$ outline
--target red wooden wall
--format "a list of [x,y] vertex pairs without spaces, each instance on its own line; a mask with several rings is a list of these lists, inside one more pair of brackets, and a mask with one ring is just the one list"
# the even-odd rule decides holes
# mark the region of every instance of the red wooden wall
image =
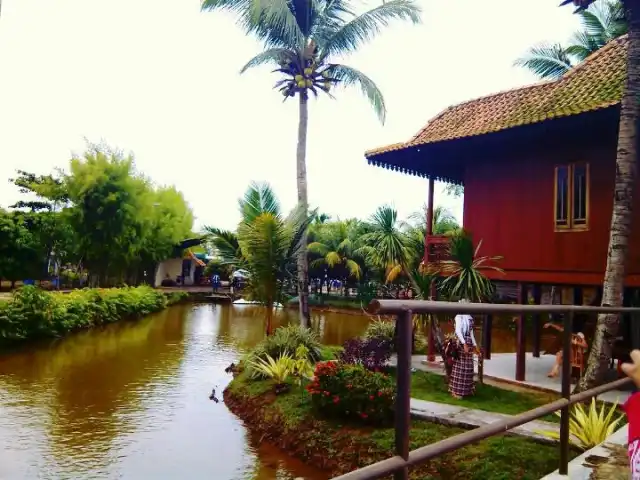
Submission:
[[[501,255],[505,258],[497,264],[506,270],[506,275],[489,275],[497,279],[558,284],[596,285],[602,282],[605,267],[611,216],[615,167],[615,144],[597,147],[577,147],[540,153],[521,151],[515,154],[467,162],[465,174],[464,213],[463,226],[472,233],[475,242],[483,241],[479,255]],[[590,205],[589,230],[580,232],[554,232],[554,165],[584,161],[590,163]],[[628,264],[627,286],[640,286],[640,192],[636,192],[632,239]]]

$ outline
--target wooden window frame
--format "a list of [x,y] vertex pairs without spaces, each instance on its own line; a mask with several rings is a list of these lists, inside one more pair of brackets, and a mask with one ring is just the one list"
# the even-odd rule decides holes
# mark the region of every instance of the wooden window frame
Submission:
[[[554,169],[554,197],[553,208],[554,228],[556,232],[568,232],[585,231],[589,229],[590,211],[590,165],[586,162],[575,162],[561,165],[556,165]],[[585,208],[585,223],[575,224],[574,211],[574,198],[575,194],[574,189],[575,166],[583,166],[585,170],[586,181]],[[567,174],[568,195],[567,204],[567,225],[558,225],[557,220],[558,186],[558,172],[560,168],[567,168]]]

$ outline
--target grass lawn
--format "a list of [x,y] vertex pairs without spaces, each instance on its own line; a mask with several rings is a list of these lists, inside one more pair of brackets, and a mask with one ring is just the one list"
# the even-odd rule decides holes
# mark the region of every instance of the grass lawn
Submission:
[[[311,465],[325,470],[332,475],[338,475],[394,455],[394,428],[375,428],[343,423],[325,419],[313,409],[310,396],[302,387],[293,386],[288,393],[276,396],[272,392],[273,386],[270,381],[250,381],[242,373],[230,385],[225,394],[225,404],[266,440],[274,444]],[[502,436],[489,439],[437,458],[424,465],[412,469],[410,478],[417,480],[453,479],[478,480],[537,479],[555,470],[558,465],[559,447],[540,444],[523,438]],[[413,419],[410,434],[411,449],[427,445],[463,432],[464,430]]]
[[[418,370],[412,373],[411,396],[418,399],[498,413],[514,415],[533,409],[558,399],[559,395],[535,392],[520,392],[508,390],[485,384],[476,384],[476,391],[475,395],[460,400],[453,398],[449,392],[443,376],[437,374]],[[541,419],[553,422],[559,422],[559,418],[555,415],[550,415]],[[392,375],[395,375],[395,369],[390,369]]]

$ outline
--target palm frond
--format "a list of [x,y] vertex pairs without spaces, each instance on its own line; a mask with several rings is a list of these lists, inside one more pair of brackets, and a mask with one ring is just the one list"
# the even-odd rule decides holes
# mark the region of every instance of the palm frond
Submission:
[[280,206],[274,192],[268,183],[264,183],[252,182],[245,193],[243,198],[238,201],[239,207],[242,217],[242,221],[246,223],[250,223],[255,220],[258,216],[264,213],[268,213],[278,217],[280,216]]
[[339,64],[331,64],[328,69],[331,76],[336,79],[337,83],[341,84],[346,87],[358,85],[363,93],[368,99],[381,122],[384,123],[386,115],[386,107],[382,93],[374,82],[365,74],[354,68]]
[[347,269],[350,275],[351,276],[359,280],[361,278],[362,274],[362,270],[360,266],[356,261],[351,259],[347,259],[345,262],[345,266]]
[[354,52],[365,43],[372,40],[380,32],[382,27],[387,27],[393,20],[404,20],[416,24],[421,22],[421,8],[413,0],[390,0],[351,19],[334,32],[322,45],[322,50],[320,56],[320,60],[332,56],[342,56]]
[[320,242],[315,241],[317,242],[311,242],[307,247],[308,251],[322,256],[324,257],[329,251],[329,247],[326,245]]
[[241,74],[252,68],[259,66],[271,64],[279,64],[284,61],[289,61],[295,58],[295,52],[285,48],[272,48],[263,51],[250,60],[241,68],[240,72]]
[[304,35],[300,28],[287,0],[202,0],[201,11],[214,11],[219,10],[231,12],[238,17],[238,24],[248,33],[256,36],[267,48],[274,47],[281,47],[293,49],[301,49],[304,45]]
[[584,60],[593,53],[598,50],[603,46],[596,37],[591,36],[585,32],[579,31],[573,34],[570,45],[566,47],[565,52],[566,54],[574,57],[580,62]]
[[212,245],[221,259],[222,263],[235,265],[241,262],[241,257],[240,248],[237,235],[233,232],[209,226],[205,226],[204,229]]
[[526,55],[516,60],[514,65],[526,68],[541,78],[548,78],[553,79],[558,78],[565,74],[573,66],[570,58],[565,49],[559,44],[543,44],[532,47]]
[[624,8],[620,1],[601,0],[595,2],[586,9],[578,12],[583,29],[586,34],[597,39],[603,45],[612,40],[628,32],[628,25],[625,19]]

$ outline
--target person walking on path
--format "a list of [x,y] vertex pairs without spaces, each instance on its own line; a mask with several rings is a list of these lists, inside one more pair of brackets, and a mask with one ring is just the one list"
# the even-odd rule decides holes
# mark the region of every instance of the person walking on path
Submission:
[[[474,378],[474,365],[473,354],[479,352],[473,331],[474,324],[473,319],[469,314],[459,314],[454,318],[455,326],[455,335],[459,343],[458,348],[458,353],[453,361],[451,375],[449,381],[449,391],[454,398],[460,399],[467,396],[473,395],[475,391]],[[460,303],[467,303],[467,300],[462,299]]]

